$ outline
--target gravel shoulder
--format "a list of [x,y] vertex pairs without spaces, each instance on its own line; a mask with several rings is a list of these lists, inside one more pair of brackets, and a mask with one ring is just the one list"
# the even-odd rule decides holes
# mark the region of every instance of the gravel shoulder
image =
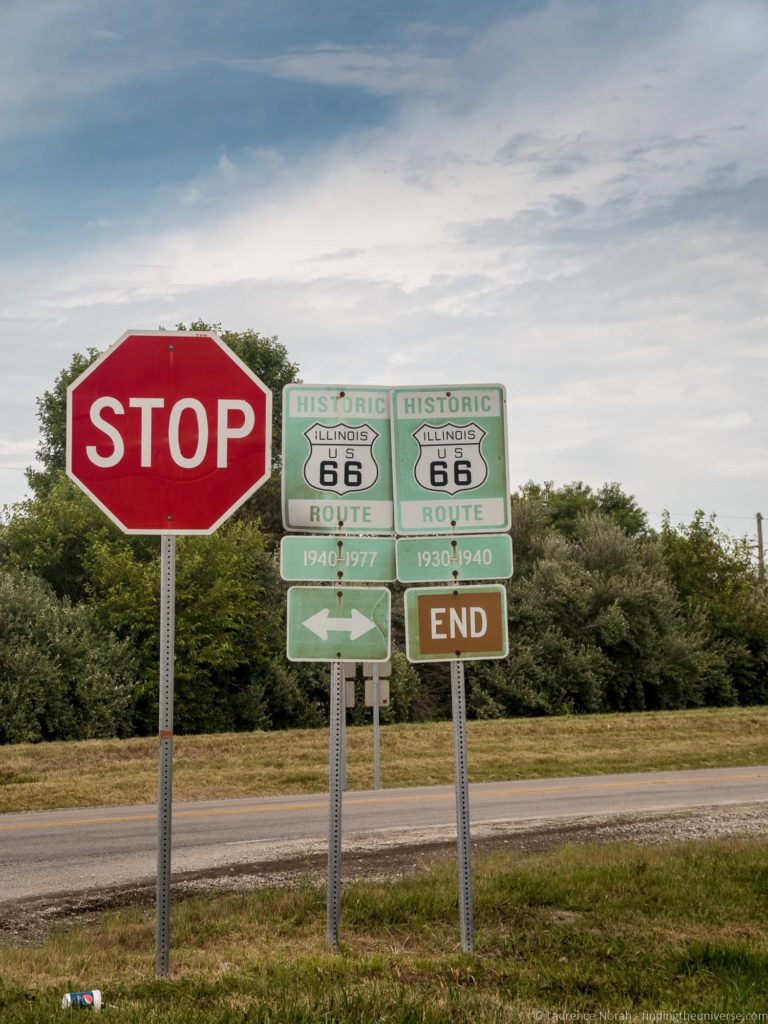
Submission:
[[[768,837],[768,803],[750,804],[695,808],[690,810],[581,817],[533,822],[500,821],[472,826],[473,850],[478,853],[502,850],[528,855],[571,844],[630,842],[655,843]],[[106,910],[154,903],[154,879],[142,884],[110,888],[88,893],[63,893],[0,903],[0,945],[40,944],[54,926],[85,923]],[[261,887],[325,883],[326,852],[322,844],[286,844],[241,863],[199,872],[174,873],[173,894],[175,899],[221,892],[242,892]],[[456,837],[440,827],[361,839],[350,838],[344,842],[343,869],[345,883],[359,879],[393,879],[453,855]]]

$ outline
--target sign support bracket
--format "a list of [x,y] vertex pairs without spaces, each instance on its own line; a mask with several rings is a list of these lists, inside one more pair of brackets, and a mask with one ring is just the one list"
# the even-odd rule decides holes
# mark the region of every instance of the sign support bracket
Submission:
[[468,779],[468,749],[464,665],[459,659],[451,661],[451,682],[457,825],[457,842],[461,944],[464,952],[472,952],[474,944],[472,872],[471,856]]
[[175,535],[162,535],[161,540],[159,702],[158,823],[157,877],[156,888],[156,977],[168,978],[169,970],[171,877],[172,789],[175,620],[176,539]]

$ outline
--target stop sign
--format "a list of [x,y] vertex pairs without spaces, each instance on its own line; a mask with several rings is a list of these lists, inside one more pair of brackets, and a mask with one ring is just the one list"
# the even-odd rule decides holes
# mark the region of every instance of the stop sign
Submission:
[[271,465],[271,391],[213,332],[128,332],[69,386],[67,409],[67,473],[126,534],[210,534],[269,477]]

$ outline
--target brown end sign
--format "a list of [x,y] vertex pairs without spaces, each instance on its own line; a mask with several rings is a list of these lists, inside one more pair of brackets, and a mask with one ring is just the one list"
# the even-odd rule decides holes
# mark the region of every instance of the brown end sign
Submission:
[[429,591],[420,591],[416,595],[420,654],[428,657],[442,656],[447,660],[459,656],[502,657],[506,655],[506,609],[501,588],[490,590],[467,587],[454,589],[433,588]]

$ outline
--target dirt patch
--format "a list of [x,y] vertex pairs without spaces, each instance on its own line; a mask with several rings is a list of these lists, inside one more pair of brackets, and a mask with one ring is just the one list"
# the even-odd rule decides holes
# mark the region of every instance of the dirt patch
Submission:
[[[684,811],[562,819],[549,822],[498,822],[473,826],[473,848],[476,853],[504,850],[529,855],[571,844],[626,842],[661,843],[711,839],[768,837],[768,804],[707,807]],[[155,897],[154,884],[117,887],[95,893],[61,893],[0,904],[0,945],[41,943],[54,926],[87,922],[102,912],[123,907],[152,905]],[[174,874],[172,895],[177,899],[206,893],[247,891],[269,886],[325,885],[326,876],[326,853],[313,852],[303,856],[286,856],[276,860],[263,859],[201,871]],[[421,838],[408,838],[344,841],[343,872],[345,882],[361,879],[381,880],[394,879],[454,855],[455,840]]]

